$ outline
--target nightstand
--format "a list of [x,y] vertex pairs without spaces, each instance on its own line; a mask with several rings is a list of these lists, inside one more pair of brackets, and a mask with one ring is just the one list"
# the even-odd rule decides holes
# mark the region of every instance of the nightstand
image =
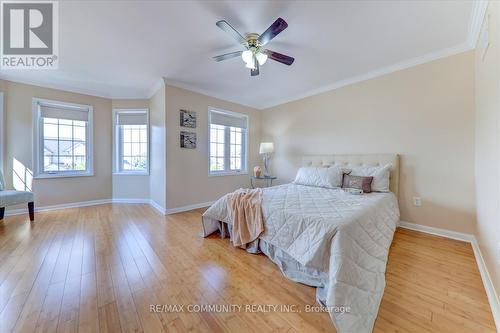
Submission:
[[262,180],[266,181],[267,187],[273,186],[272,185],[273,180],[277,179],[277,177],[275,176],[260,176],[262,177],[251,176],[250,179],[251,187],[254,188],[254,182],[258,180]]

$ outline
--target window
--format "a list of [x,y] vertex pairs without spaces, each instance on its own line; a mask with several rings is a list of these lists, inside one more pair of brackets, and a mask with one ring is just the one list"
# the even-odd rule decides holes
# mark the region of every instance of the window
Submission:
[[38,99],[33,99],[34,125],[34,169],[35,177],[42,178],[68,176],[86,176],[93,175],[92,150],[92,107],[90,106]]
[[238,174],[247,172],[247,138],[248,116],[242,114],[211,108],[209,111],[209,170],[209,175],[217,175]]
[[149,170],[148,155],[149,157],[148,132],[148,110],[114,110],[115,124],[115,173],[128,174],[147,174]]

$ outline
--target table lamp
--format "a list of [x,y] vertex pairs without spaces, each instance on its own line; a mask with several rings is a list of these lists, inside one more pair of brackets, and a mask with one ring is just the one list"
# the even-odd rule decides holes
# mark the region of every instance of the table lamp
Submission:
[[264,166],[264,176],[270,176],[269,169],[270,158],[272,153],[274,152],[274,144],[271,142],[261,142],[260,145],[259,153],[265,156],[263,156]]

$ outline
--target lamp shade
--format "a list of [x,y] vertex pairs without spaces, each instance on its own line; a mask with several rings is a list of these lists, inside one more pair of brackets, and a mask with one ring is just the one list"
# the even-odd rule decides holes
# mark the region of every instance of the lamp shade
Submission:
[[259,154],[263,154],[272,153],[274,152],[274,144],[271,142],[262,142],[260,145]]

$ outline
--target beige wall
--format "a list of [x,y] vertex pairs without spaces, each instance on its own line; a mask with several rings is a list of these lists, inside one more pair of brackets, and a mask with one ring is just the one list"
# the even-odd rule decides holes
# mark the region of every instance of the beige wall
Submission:
[[490,1],[488,11],[486,16],[490,15],[490,46],[483,59],[483,48],[476,49],[475,65],[476,73],[476,174],[477,236],[481,250],[497,292],[500,291],[500,218],[499,212],[500,198],[500,135],[500,45],[500,2]]
[[[112,189],[112,194],[114,199],[130,199],[149,200],[150,192],[149,194],[150,179],[149,175],[127,175],[113,174]],[[145,99],[121,99],[119,100],[112,100],[112,109],[149,109],[149,100]]]
[[32,182],[37,206],[45,206],[111,198],[112,193],[111,164],[111,100],[101,98],[6,81],[1,81],[0,90],[4,90],[5,106],[5,125],[6,133],[5,158],[4,169],[7,186],[12,188],[13,170],[13,159],[17,160],[28,169],[32,170],[33,139],[32,118],[32,101],[34,97],[89,105],[93,105],[94,119],[94,176],[65,178],[36,179]]
[[[167,135],[167,208],[169,209],[216,200],[221,196],[240,187],[249,187],[249,175],[219,176],[208,176],[208,106],[249,115],[249,156],[248,169],[250,170],[260,162],[258,151],[260,140],[260,112],[254,109],[225,101],[183,89],[166,85]],[[179,137],[181,129],[179,125],[179,109],[197,111],[197,126],[194,130],[197,134],[197,149],[181,149],[179,145]]]
[[[302,154],[363,153],[401,153],[401,172],[399,200],[402,220],[429,226],[470,233],[475,230],[474,161],[474,52],[467,52],[342,88],[264,110],[262,114],[262,140],[274,140],[276,152],[271,166],[281,183],[293,180]],[[411,201],[414,196],[422,197],[422,207],[415,207]]]
[[150,124],[150,186],[150,198],[155,204],[160,206],[162,209],[166,209],[166,159],[165,136],[165,116],[166,112],[165,103],[165,88],[163,85],[152,97],[149,102],[149,108],[150,112],[149,116]]

